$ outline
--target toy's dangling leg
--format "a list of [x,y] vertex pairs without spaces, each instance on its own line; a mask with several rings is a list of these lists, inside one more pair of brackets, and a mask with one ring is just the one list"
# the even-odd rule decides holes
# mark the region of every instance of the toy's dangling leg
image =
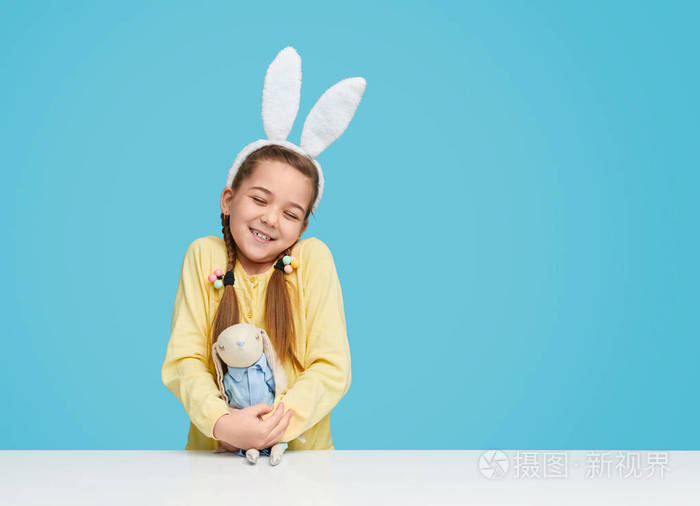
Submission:
[[286,449],[288,445],[285,443],[278,443],[271,447],[270,454],[270,464],[274,466],[275,465],[279,464],[282,458],[283,454]]
[[259,450],[255,449],[250,449],[245,452],[247,460],[252,464],[256,464],[258,460],[259,454]]

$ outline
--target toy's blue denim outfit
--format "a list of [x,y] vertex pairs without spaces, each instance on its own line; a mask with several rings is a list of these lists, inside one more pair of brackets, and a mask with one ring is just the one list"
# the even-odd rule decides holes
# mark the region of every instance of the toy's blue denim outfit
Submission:
[[[229,367],[223,378],[224,388],[229,399],[229,407],[240,409],[260,403],[274,404],[275,384],[272,371],[267,362],[265,354],[262,353],[260,359],[252,365],[245,368]],[[260,455],[269,456],[271,447],[260,450]],[[245,450],[238,450],[238,455],[245,456]],[[287,449],[288,443],[281,442],[285,449]]]

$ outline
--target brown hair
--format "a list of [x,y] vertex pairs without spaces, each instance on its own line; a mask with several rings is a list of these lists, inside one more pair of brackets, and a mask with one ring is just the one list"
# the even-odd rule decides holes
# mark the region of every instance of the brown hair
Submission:
[[[290,298],[286,285],[284,272],[274,268],[268,284],[265,302],[265,315],[266,331],[282,363],[289,362],[296,371],[304,368],[293,350],[295,331]],[[279,145],[266,145],[249,154],[239,168],[231,184],[231,188],[235,191],[239,189],[243,181],[252,175],[259,161],[268,160],[279,161],[289,164],[311,179],[314,189],[304,217],[304,223],[310,217],[312,205],[318,196],[319,175],[313,161],[306,156]],[[214,319],[213,330],[213,339],[215,343],[222,331],[240,321],[239,307],[235,291],[232,285],[226,285]],[[222,230],[228,254],[227,270],[233,272],[237,257],[237,247],[230,230],[230,217],[222,212],[221,216]],[[291,246],[279,255],[290,255]]]

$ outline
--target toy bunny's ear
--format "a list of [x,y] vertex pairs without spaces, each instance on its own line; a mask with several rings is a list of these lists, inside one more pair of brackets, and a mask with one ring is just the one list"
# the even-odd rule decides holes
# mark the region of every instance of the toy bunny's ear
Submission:
[[218,352],[218,344],[219,343],[215,342],[212,347],[212,357],[215,367],[217,384],[219,388],[221,398],[225,400],[228,404],[229,401],[226,394],[225,389],[223,385],[223,378],[224,374],[223,367],[223,362]]
[[287,390],[287,381],[286,374],[273,345],[264,329],[259,329],[263,342],[263,352],[265,353],[268,364],[272,370],[276,388],[275,396],[275,400],[279,399]]
[[366,86],[366,80],[360,76],[342,80],[330,87],[317,101],[306,118],[301,135],[300,147],[314,159],[341,135],[349,124],[360,102]]
[[293,47],[289,46],[280,51],[268,68],[264,82],[262,104],[262,116],[264,129],[269,140],[286,141],[299,109],[301,83],[301,58]]

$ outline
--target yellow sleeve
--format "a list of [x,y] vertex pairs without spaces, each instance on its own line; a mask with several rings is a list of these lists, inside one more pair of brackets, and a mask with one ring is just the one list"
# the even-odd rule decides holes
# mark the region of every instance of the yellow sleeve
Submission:
[[303,311],[307,322],[306,355],[304,362],[304,369],[290,389],[280,398],[280,402],[284,402],[285,409],[293,409],[295,413],[291,420],[281,441],[291,441],[312,427],[332,410],[348,390],[351,382],[351,362],[341,288],[332,255],[327,245],[317,238],[310,238],[305,254],[301,259],[300,269],[304,269],[303,284],[304,299],[307,305],[297,310]]
[[211,352],[208,345],[209,324],[207,317],[207,303],[206,288],[207,276],[203,271],[201,250],[203,246],[201,238],[190,243],[185,255],[175,299],[171,327],[171,333],[161,373],[163,383],[177,398],[182,404],[192,423],[207,437],[213,438],[213,427],[220,416],[228,413],[226,401],[221,397],[213,374],[208,366]]

